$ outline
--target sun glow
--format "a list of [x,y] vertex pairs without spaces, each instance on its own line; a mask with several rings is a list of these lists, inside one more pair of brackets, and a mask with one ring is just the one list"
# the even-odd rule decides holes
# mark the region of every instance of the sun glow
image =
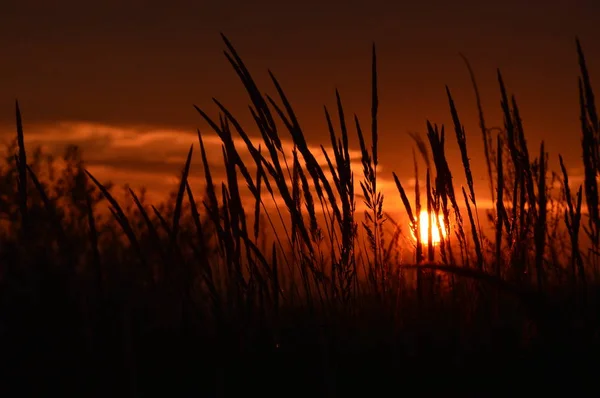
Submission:
[[[441,236],[445,237],[446,233],[445,226],[441,215],[437,217],[437,222],[434,214],[429,214],[430,224],[428,221],[428,215],[427,211],[423,210],[420,214],[417,221],[419,224],[419,231],[420,239],[423,245],[427,245],[429,237],[429,226],[431,225],[432,244],[435,245],[439,244],[441,240],[440,235],[440,229],[442,234]],[[412,227],[411,230],[414,239],[416,240],[415,232]]]

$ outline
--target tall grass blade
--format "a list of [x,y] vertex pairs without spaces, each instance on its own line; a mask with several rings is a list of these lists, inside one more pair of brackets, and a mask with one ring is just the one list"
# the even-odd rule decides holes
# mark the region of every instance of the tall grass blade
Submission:
[[17,132],[18,154],[17,164],[18,172],[18,197],[24,232],[28,229],[28,225],[29,221],[28,216],[28,207],[27,202],[28,198],[27,187],[27,157],[24,140],[24,135],[21,114],[18,101],[15,102],[16,111],[16,124]]

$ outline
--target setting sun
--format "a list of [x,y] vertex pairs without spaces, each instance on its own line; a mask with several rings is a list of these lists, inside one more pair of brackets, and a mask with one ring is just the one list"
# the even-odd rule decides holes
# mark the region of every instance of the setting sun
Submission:
[[[439,244],[441,240],[440,237],[440,228],[442,232],[442,237],[446,235],[444,222],[440,214],[437,218],[437,223],[435,215],[431,213],[430,218],[432,230],[432,241],[433,245]],[[427,219],[428,215],[427,211],[423,210],[420,214],[418,218],[420,239],[425,246],[429,240],[428,233],[429,224]],[[411,230],[414,238],[416,239],[414,232],[411,227]]]

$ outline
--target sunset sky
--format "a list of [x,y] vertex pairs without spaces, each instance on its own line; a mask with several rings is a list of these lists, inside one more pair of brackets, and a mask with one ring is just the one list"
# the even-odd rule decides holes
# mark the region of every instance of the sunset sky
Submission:
[[[210,98],[217,97],[249,126],[248,98],[225,57],[219,32],[227,34],[265,92],[273,93],[266,69],[274,71],[296,109],[311,146],[329,142],[322,105],[335,109],[335,88],[339,87],[348,117],[356,111],[366,129],[370,110],[370,54],[372,41],[377,44],[380,91],[380,147],[381,177],[389,182],[393,170],[406,180],[412,178],[411,132],[424,133],[426,119],[449,128],[448,157],[458,160],[458,148],[454,139],[444,86],[449,85],[465,127],[471,156],[482,195],[488,194],[474,96],[467,71],[458,53],[467,55],[476,73],[489,126],[501,126],[496,69],[500,67],[509,90],[517,95],[531,152],[537,154],[540,140],[545,140],[553,169],[560,151],[575,177],[580,173],[580,139],[577,88],[578,69],[574,36],[582,40],[594,86],[600,90],[599,2],[594,0],[466,1],[314,1],[234,0],[210,1],[58,1],[4,0],[0,14],[0,138],[9,139],[14,133],[14,99],[20,99],[28,145],[40,143],[55,151],[68,143],[80,144],[91,170],[118,183],[130,181],[134,187],[145,185],[156,193],[172,187],[190,144],[196,143],[195,128],[211,133],[193,107],[194,103],[216,117],[217,111]],[[215,164],[220,160],[219,142],[206,138]],[[463,170],[455,168],[456,179],[460,182]],[[202,169],[194,166],[199,182]],[[354,129],[351,143],[356,144]]]

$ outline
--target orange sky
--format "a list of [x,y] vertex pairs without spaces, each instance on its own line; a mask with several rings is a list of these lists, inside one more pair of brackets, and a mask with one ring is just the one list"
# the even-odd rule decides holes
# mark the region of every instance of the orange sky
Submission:
[[[312,146],[328,142],[322,105],[335,106],[334,88],[339,87],[348,116],[356,112],[367,127],[370,102],[370,42],[377,43],[380,79],[380,140],[381,176],[389,181],[394,170],[407,182],[412,176],[411,141],[407,132],[424,132],[426,119],[452,127],[443,85],[449,84],[466,130],[470,154],[482,194],[488,194],[473,92],[459,51],[467,55],[476,71],[489,126],[501,126],[495,69],[500,66],[509,90],[516,93],[532,154],[537,152],[540,139],[546,141],[553,169],[559,150],[576,177],[580,156],[575,35],[579,36],[586,52],[593,83],[600,81],[600,27],[597,23],[600,7],[597,1],[442,1],[416,2],[392,1],[233,1],[211,2],[107,1],[92,5],[72,0],[51,2],[5,0],[0,18],[0,117],[0,135],[7,139],[14,131],[14,98],[20,98],[28,142],[57,149],[67,143],[81,144],[92,168],[118,182],[130,181],[160,191],[169,186],[180,168],[196,127],[209,131],[191,104],[217,115],[210,98],[216,97],[249,123],[246,94],[223,55],[220,30],[232,40],[264,91],[274,93],[265,70],[273,70],[289,95]],[[458,159],[458,148],[449,129],[448,157]],[[457,181],[462,180],[462,169],[454,168]]]

